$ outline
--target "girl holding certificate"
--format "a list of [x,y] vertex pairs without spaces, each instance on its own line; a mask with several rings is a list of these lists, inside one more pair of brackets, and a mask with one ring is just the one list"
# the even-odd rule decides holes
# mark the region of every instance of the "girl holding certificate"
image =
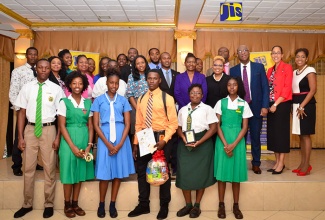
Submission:
[[238,205],[240,188],[240,182],[247,181],[246,147],[246,145],[244,137],[248,128],[248,118],[253,116],[248,104],[244,99],[245,93],[243,82],[240,78],[233,78],[233,77],[228,80],[227,86],[228,92],[228,96],[218,101],[214,109],[220,122],[218,125],[218,136],[216,141],[215,154],[214,176],[218,181],[219,207],[218,214],[218,218],[226,218],[224,199],[226,187],[226,182],[232,182],[232,187],[234,200],[233,211],[236,219],[242,219],[243,215],[240,210]]
[[117,94],[117,92],[119,85],[119,72],[114,69],[109,69],[107,76],[107,85],[108,91],[95,99],[91,109],[94,113],[94,128],[99,137],[98,142],[98,146],[95,173],[96,178],[100,180],[99,184],[100,198],[99,208],[98,209],[97,214],[99,218],[104,218],[106,214],[105,211],[105,199],[109,181],[112,180],[111,202],[109,208],[110,218],[116,218],[118,214],[115,205],[116,199],[120,185],[121,179],[127,177],[131,174],[135,173],[135,171],[130,142],[128,135],[130,127],[130,115],[131,107],[126,98]]
[[[200,207],[200,202],[203,196],[206,187],[213,185],[216,181],[213,177],[213,163],[214,145],[211,136],[216,132],[218,120],[212,108],[201,101],[203,97],[203,92],[201,84],[192,84],[188,90],[190,101],[187,105],[180,109],[178,116],[178,122],[179,126],[176,133],[183,139],[179,143],[177,151],[177,171],[176,186],[181,189],[182,189],[186,204],[187,205],[177,212],[177,216],[180,217],[190,214],[190,218],[198,218],[201,212]],[[191,196],[191,190],[196,190],[196,199],[193,207]]]

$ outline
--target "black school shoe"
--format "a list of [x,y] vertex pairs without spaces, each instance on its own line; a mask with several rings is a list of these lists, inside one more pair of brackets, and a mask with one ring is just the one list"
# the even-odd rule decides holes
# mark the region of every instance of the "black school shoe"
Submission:
[[161,207],[158,213],[157,218],[158,220],[162,220],[167,218],[169,210],[168,207]]
[[148,206],[144,206],[140,204],[138,204],[135,208],[135,209],[131,211],[128,215],[128,217],[135,217],[143,214],[147,214],[150,213],[150,207]]
[[17,211],[14,215],[14,218],[21,218],[22,217],[29,212],[33,210],[33,208],[31,207],[27,208],[23,208],[23,206],[21,209]]
[[49,218],[53,216],[53,207],[46,207],[44,210],[43,214],[43,218]]

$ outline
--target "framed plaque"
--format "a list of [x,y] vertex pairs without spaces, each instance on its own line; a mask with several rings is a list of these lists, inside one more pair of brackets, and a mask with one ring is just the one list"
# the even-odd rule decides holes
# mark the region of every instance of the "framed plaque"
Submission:
[[184,132],[186,139],[187,144],[195,143],[196,142],[194,130],[188,130]]

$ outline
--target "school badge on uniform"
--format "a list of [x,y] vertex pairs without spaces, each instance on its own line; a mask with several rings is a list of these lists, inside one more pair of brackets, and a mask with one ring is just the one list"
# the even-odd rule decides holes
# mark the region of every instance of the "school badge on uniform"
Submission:
[[53,102],[54,98],[51,96],[49,96],[48,100],[50,101],[48,102]]

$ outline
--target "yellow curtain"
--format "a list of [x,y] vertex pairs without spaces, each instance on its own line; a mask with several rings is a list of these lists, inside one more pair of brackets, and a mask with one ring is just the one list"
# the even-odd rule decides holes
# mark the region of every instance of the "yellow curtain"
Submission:
[[243,44],[247,45],[250,51],[269,51],[274,45],[280,45],[284,51],[284,60],[289,61],[294,55],[295,50],[299,48],[304,47],[308,49],[310,53],[309,58],[310,61],[315,62],[321,57],[325,55],[325,34],[293,33],[274,33],[242,32],[235,32],[197,31],[197,38],[194,42],[194,53],[196,56],[204,59],[207,55],[213,56],[217,55],[218,49],[223,46],[227,47],[230,52],[230,59],[233,59],[236,53],[236,50],[239,45]]
[[100,53],[101,56],[108,56],[116,60],[117,55],[121,53],[127,54],[127,52],[130,47],[134,47],[138,49],[139,53],[149,58],[148,50],[153,47],[159,48],[161,52],[165,51],[170,53],[173,60],[176,60],[176,42],[174,38],[174,31],[58,31],[50,32],[38,31],[35,36],[34,45],[39,51],[40,57],[51,55],[57,55],[60,49],[67,49],[80,51]]
[[0,36],[0,104],[1,102],[0,109],[0,159],[2,159],[2,156],[4,151],[4,147],[6,143],[6,136],[8,117],[9,100],[8,93],[9,95],[10,75],[10,61],[13,61],[14,57],[14,40],[11,39],[3,36]]

